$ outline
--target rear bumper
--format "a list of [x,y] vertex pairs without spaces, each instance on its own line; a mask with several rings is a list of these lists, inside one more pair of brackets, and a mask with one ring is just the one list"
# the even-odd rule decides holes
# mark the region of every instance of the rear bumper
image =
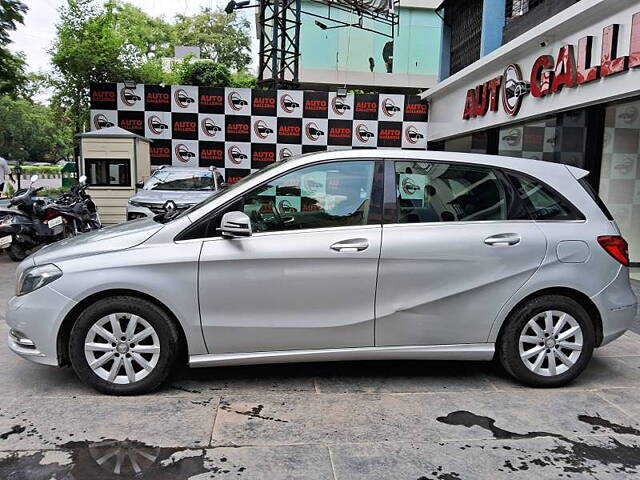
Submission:
[[628,268],[621,267],[615,279],[600,292],[591,298],[599,310],[602,318],[603,336],[601,346],[605,345],[624,334],[627,330],[633,326],[636,317],[637,309],[637,299],[631,287]]

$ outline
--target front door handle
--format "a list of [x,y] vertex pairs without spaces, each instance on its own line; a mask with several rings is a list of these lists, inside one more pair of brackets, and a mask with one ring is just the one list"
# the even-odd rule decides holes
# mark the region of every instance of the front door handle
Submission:
[[521,235],[514,233],[502,233],[504,234],[499,234],[488,237],[484,240],[484,244],[491,246],[510,246],[517,245],[521,240]]
[[366,250],[369,246],[369,240],[362,238],[357,238],[340,241],[335,243],[330,246],[331,249],[338,252],[357,252]]

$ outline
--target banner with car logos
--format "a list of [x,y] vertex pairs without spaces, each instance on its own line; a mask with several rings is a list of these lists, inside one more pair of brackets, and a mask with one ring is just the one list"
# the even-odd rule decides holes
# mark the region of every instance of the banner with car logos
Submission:
[[91,129],[95,130],[116,125],[152,140],[151,149],[151,165],[215,166],[230,183],[274,162],[293,155],[315,151],[383,147],[388,148],[427,149],[427,105],[421,102],[419,97],[399,94],[349,94],[341,98],[334,92],[184,86],[138,85],[133,89],[121,83],[92,83],[91,88]]

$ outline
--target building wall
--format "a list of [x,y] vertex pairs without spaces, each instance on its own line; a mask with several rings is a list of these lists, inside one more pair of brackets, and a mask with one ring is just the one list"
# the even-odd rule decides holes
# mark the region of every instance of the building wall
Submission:
[[[353,27],[323,30],[313,23],[317,20],[313,16],[303,14],[300,37],[301,55],[300,74],[302,82],[336,84],[345,83],[349,85],[384,86],[400,88],[427,88],[435,84],[438,76],[442,22],[432,8],[400,8],[400,26],[394,41],[394,50],[393,73],[387,73],[382,53],[383,49],[389,38]],[[327,7],[310,1],[302,1],[302,10],[320,15],[327,15]],[[332,17],[350,23],[357,23],[357,14],[332,11]],[[381,29],[373,22],[365,20],[364,27]],[[375,70],[371,72],[369,66],[369,57],[375,60]],[[334,25],[330,20],[319,20],[329,26]]]
[[[538,0],[534,2],[530,0],[518,0],[524,5],[527,10],[521,15],[513,15],[513,10],[508,13],[508,17],[504,28],[503,37],[503,43],[506,43],[535,27],[544,21],[576,3],[578,0]],[[513,6],[516,2],[510,0],[507,6]]]
[[582,0],[488,55],[423,94],[430,104],[428,141],[443,140],[495,127],[518,123],[533,118],[540,118],[558,112],[575,109],[640,94],[639,68],[633,68],[622,73],[571,88],[564,88],[560,92],[537,98],[530,94],[524,96],[520,110],[516,115],[509,115],[503,108],[501,102],[497,111],[489,111],[485,114],[463,120],[467,92],[488,81],[502,76],[507,66],[512,63],[519,65],[525,81],[529,81],[534,62],[542,55],[551,55],[556,61],[561,47],[572,44],[577,55],[577,40],[588,35],[594,37],[591,53],[594,65],[599,64],[604,27],[614,24],[621,25],[618,47],[619,55],[628,55],[630,48],[631,17],[640,11],[636,0],[617,0],[615,6],[607,0]]
[[448,0],[441,2],[439,8],[444,17],[444,22],[441,41],[442,45],[439,79],[443,80],[463,69],[501,46],[505,19],[505,0]]

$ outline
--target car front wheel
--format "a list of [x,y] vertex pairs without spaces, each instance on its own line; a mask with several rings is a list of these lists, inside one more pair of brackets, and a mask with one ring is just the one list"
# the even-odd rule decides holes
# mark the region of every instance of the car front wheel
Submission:
[[176,327],[167,313],[152,302],[139,298],[124,296],[115,296],[102,299],[92,304],[80,314],[71,332],[69,349],[72,366],[80,379],[102,393],[117,395],[133,395],[146,393],[155,389],[166,379],[178,356],[179,344],[179,336]]
[[586,310],[576,301],[567,297],[556,295],[548,295],[532,299],[514,311],[508,320],[497,346],[499,359],[507,372],[524,384],[535,387],[556,387],[565,385],[573,380],[584,370],[592,355],[595,342],[595,334],[593,324]]

